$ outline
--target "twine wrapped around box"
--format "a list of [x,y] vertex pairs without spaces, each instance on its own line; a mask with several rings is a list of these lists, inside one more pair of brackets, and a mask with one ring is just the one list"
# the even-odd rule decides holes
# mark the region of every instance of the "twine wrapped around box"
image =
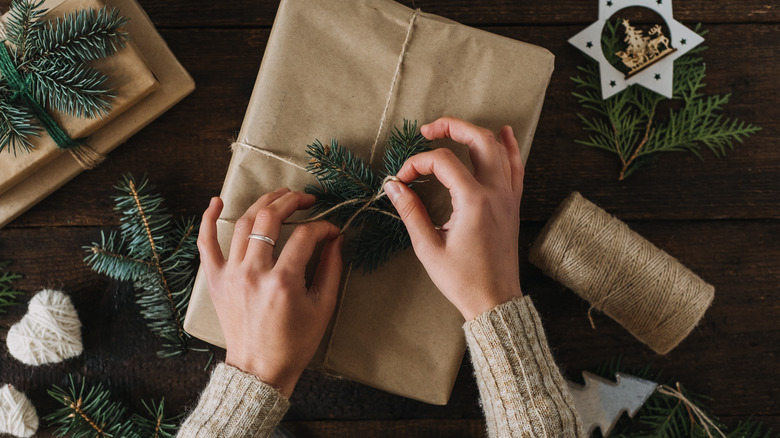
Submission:
[[562,203],[544,228],[531,249],[529,260],[546,274],[571,289],[591,304],[591,308],[602,311],[614,319],[641,341],[660,354],[666,354],[679,344],[698,323],[713,300],[714,288],[684,266],[680,262],[633,231],[625,224],[575,192]]

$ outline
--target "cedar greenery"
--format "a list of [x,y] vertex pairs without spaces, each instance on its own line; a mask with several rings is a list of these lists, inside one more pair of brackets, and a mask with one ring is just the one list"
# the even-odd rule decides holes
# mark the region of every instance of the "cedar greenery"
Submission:
[[[633,419],[625,416],[620,420],[609,438],[662,438],[675,437],[706,438],[710,436],[679,399],[675,397],[655,392],[648,399]],[[724,432],[727,438],[780,438],[780,435],[774,434],[772,430],[761,423],[751,419],[739,423],[733,431],[729,431],[723,424],[702,402],[705,397],[691,393],[672,379],[663,379],[660,372],[653,373],[651,364],[642,368],[626,370],[622,365],[620,358],[609,361],[601,366],[595,373],[605,378],[612,380],[617,372],[622,372],[653,381],[666,384],[677,389],[689,400],[702,410],[713,423]],[[714,437],[721,436],[711,429],[710,434]]]
[[194,262],[198,256],[197,243],[198,222],[193,216],[176,221],[166,210],[162,196],[154,192],[154,188],[145,177],[138,181],[130,175],[126,175],[115,188],[121,193],[113,198],[116,204],[115,210],[120,216],[120,232],[101,233],[101,242],[84,247],[88,254],[85,260],[93,270],[120,281],[132,281],[136,292],[136,301],[141,308],[141,313],[153,333],[163,340],[163,349],[157,352],[160,357],[169,357],[183,355],[189,350],[188,343],[190,336],[183,330],[183,321],[191,293],[194,280]]
[[410,246],[411,242],[407,231],[389,199],[385,196],[373,201],[366,209],[362,208],[381,190],[384,177],[397,174],[407,159],[416,154],[429,150],[430,142],[421,135],[415,122],[404,121],[402,128],[394,127],[389,137],[383,161],[384,168],[381,173],[374,170],[364,161],[332,139],[328,146],[317,140],[309,146],[307,152],[312,158],[306,169],[317,178],[320,186],[308,186],[306,191],[318,197],[314,207],[314,212],[323,212],[347,201],[356,201],[335,209],[327,217],[342,227],[356,212],[360,211],[349,225],[360,228],[360,233],[349,245],[352,251],[352,261],[356,267],[363,267],[365,272],[371,272],[386,262],[394,255]]
[[[605,100],[601,96],[598,64],[594,61],[577,68],[582,74],[571,78],[579,90],[573,94],[584,108],[591,110],[597,115],[590,117],[578,113],[584,129],[591,134],[587,140],[576,140],[580,144],[604,150],[618,155],[621,165],[619,181],[627,177],[656,158],[658,153],[666,152],[689,151],[701,159],[700,144],[704,144],[715,156],[722,156],[737,143],[760,130],[757,126],[734,119],[725,118],[720,114],[731,95],[705,95],[701,92],[703,87],[706,67],[700,54],[707,48],[700,45],[674,61],[673,98],[666,119],[658,120],[657,116],[667,109],[660,108],[667,98],[636,84]],[[607,22],[601,41],[604,54],[613,66],[620,69],[625,69],[615,53],[623,49],[622,37],[618,34],[622,19]],[[698,24],[694,30],[702,36],[707,34]]]
[[100,384],[87,388],[83,378],[80,385],[75,382],[73,376],[69,376],[69,386],[65,390],[55,385],[47,392],[63,406],[45,418],[50,425],[57,426],[56,436],[67,436],[72,438],[91,437],[136,438],[166,438],[175,436],[178,431],[181,416],[169,417],[164,414],[164,398],[159,403],[152,401],[148,404],[144,400],[142,403],[146,410],[145,414],[131,413],[125,405],[113,399],[111,392]]
[[14,287],[14,282],[22,277],[21,275],[8,272],[6,269],[11,263],[11,261],[0,261],[0,313],[5,313],[6,308],[14,306],[18,304],[16,298],[23,293]]
[[[8,50],[16,69],[25,81],[33,98],[50,111],[54,110],[76,117],[95,118],[107,114],[111,108],[110,99],[114,97],[107,83],[109,77],[89,65],[93,61],[109,57],[124,46],[129,37],[122,29],[128,21],[116,9],[104,7],[99,10],[80,10],[52,20],[45,20],[46,9],[42,8],[43,0],[12,0],[4,36],[0,36],[0,50]],[[30,136],[39,136],[41,130],[33,110],[11,87],[6,78],[0,75],[0,152],[6,150],[15,154],[19,150],[28,151],[33,147]]]

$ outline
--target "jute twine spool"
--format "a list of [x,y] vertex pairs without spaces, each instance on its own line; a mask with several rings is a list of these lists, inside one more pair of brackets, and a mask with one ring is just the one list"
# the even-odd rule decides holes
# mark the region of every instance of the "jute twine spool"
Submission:
[[591,309],[602,311],[614,319],[641,341],[660,354],[668,353],[685,338],[698,323],[713,300],[714,288],[669,255],[649,242],[620,221],[575,192],[564,201],[543,229],[530,251],[530,261],[546,274],[571,289],[591,304]]

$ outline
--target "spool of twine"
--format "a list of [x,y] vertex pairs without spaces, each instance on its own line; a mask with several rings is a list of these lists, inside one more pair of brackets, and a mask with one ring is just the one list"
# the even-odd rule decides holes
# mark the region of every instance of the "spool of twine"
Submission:
[[591,308],[603,312],[618,322],[638,339],[660,354],[666,354],[679,344],[698,323],[713,300],[714,288],[684,266],[680,262],[633,231],[624,223],[604,211],[575,192],[562,203],[543,229],[530,251],[530,261],[546,274],[571,289],[591,304]]

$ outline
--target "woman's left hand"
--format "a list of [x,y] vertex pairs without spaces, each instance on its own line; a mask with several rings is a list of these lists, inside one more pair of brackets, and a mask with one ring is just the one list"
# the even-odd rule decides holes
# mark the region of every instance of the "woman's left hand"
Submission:
[[[223,207],[220,198],[213,198],[203,217],[198,242],[201,255],[201,263],[208,280],[210,294],[215,307],[226,342],[227,350],[226,363],[256,376],[289,398],[301,374],[316,352],[335,307],[342,269],[341,248],[343,240],[337,227],[325,221],[313,222],[296,227],[276,260],[273,255],[274,246],[264,241],[249,238],[250,234],[259,234],[277,241],[284,220],[297,210],[311,207],[315,200],[313,196],[283,188],[261,197],[236,223],[229,256],[225,261],[217,239],[216,222]],[[311,285],[306,287],[305,270],[318,242],[327,240]]]

